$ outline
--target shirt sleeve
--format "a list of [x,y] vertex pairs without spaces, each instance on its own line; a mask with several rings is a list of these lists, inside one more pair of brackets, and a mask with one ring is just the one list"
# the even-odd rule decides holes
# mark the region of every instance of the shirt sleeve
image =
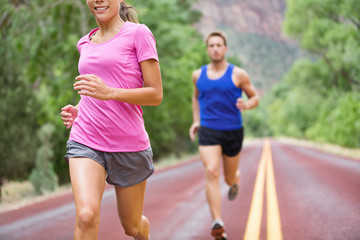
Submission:
[[82,48],[86,43],[86,36],[84,36],[78,41],[77,46],[77,48],[80,54],[81,54],[81,50]]
[[152,59],[154,59],[159,62],[156,47],[156,42],[154,37],[152,33],[146,25],[142,24],[138,27],[136,34],[134,43],[135,45],[136,52],[137,58],[139,63],[145,60]]

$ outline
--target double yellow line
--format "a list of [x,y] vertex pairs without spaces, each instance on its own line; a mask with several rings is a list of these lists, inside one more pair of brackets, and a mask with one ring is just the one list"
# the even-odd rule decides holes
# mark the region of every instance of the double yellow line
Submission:
[[281,224],[278,203],[275,184],[275,180],[272,160],[271,149],[269,140],[266,140],[264,144],[263,150],[257,173],[251,206],[248,219],[247,226],[245,231],[244,240],[258,240],[260,236],[261,221],[263,212],[264,190],[265,180],[266,176],[266,189],[267,211],[267,240],[282,240]]

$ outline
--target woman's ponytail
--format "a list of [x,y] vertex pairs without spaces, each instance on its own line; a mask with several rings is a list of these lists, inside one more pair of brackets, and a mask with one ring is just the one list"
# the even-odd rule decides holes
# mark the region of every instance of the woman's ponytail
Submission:
[[138,12],[135,7],[134,7],[129,4],[128,4],[125,0],[121,2],[119,14],[122,20],[124,21],[128,21],[136,23],[139,23],[137,14]]

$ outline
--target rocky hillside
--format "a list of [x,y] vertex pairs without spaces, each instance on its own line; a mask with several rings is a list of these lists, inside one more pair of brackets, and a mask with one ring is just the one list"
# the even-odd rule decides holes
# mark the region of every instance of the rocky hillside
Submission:
[[278,41],[283,41],[285,38],[282,29],[282,25],[284,18],[284,14],[286,7],[286,0],[198,0],[194,7],[203,13],[203,17],[197,27],[204,35],[208,29],[215,29],[221,27],[230,28],[239,33],[253,33],[263,35]]
[[205,37],[211,31],[215,29],[219,29],[225,32],[228,36],[230,50],[228,54],[232,54],[240,59],[244,67],[249,73],[257,87],[267,91],[271,87],[273,83],[278,82],[289,69],[294,61],[299,56],[299,51],[294,40],[287,38],[283,31],[283,24],[286,7],[286,0],[197,0],[193,7],[203,13],[202,19],[195,26],[198,31]]

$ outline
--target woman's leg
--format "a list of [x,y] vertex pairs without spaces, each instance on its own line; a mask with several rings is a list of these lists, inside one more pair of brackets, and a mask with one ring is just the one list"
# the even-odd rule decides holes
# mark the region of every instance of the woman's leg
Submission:
[[146,217],[142,215],[143,209],[144,200],[146,184],[146,180],[134,186],[124,188],[120,187],[115,187],[117,202],[118,214],[121,222],[126,234],[132,237],[137,240],[148,240],[150,227],[150,222]]
[[221,156],[221,152],[222,150],[220,145],[212,145],[210,146],[199,146],[199,153],[205,169],[206,185],[206,194],[208,203],[213,220],[221,219],[221,192],[219,180],[220,178]]
[[85,158],[69,158],[69,165],[70,175],[76,210],[76,222],[74,238],[76,240],[84,239],[89,240],[97,239],[100,219],[100,211],[101,201],[105,186],[105,182],[106,172],[103,166],[91,159]]

